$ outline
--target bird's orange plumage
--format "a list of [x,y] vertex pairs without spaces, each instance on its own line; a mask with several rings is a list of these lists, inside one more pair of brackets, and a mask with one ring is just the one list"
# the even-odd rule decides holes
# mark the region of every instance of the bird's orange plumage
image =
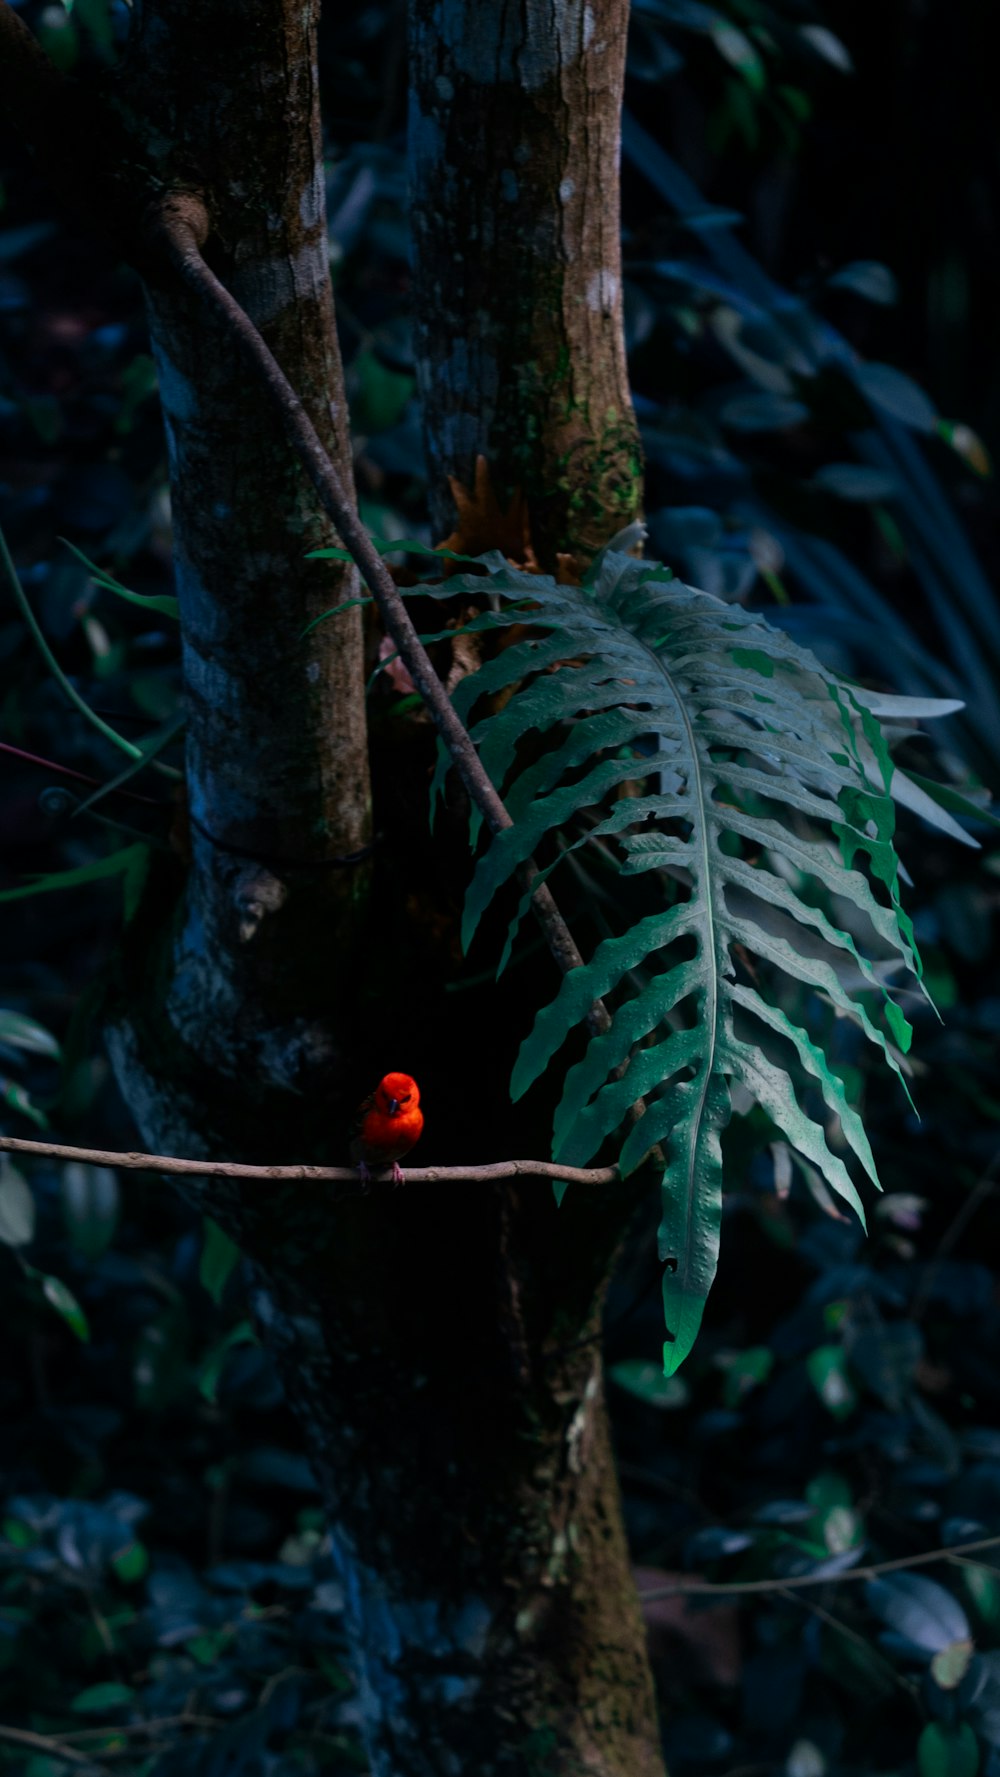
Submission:
[[399,1173],[398,1162],[414,1145],[421,1135],[424,1121],[418,1087],[412,1077],[403,1073],[393,1072],[385,1075],[372,1095],[360,1105],[356,1132],[351,1147],[352,1158],[363,1166],[379,1168],[392,1164],[394,1175]]

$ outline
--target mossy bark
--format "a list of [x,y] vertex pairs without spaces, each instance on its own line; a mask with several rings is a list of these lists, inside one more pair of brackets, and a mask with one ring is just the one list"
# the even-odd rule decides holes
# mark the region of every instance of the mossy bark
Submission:
[[520,486],[527,498],[534,547],[541,565],[552,570],[560,553],[569,554],[578,567],[638,514],[642,497],[642,458],[629,390],[624,347],[619,215],[620,125],[628,0],[529,0],[520,7],[468,4],[466,0],[411,0],[410,145],[420,381],[431,470],[433,512],[439,535],[451,532],[455,516],[447,477],[472,485],[476,458],[484,454],[502,494]]

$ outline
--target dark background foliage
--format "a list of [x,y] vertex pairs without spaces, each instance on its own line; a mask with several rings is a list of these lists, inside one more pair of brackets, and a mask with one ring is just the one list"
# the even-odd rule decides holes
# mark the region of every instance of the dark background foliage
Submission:
[[[868,685],[967,698],[939,744],[936,772],[971,792],[1000,782],[1000,673],[997,502],[989,461],[1000,451],[998,180],[986,9],[969,0],[832,0],[824,16],[799,0],[636,0],[632,27],[623,213],[632,376],[647,451],[650,548],[690,581],[765,610]],[[997,1301],[1000,989],[994,924],[999,854],[989,825],[973,822],[978,854],[903,815],[899,843],[941,1024],[919,1020],[912,1083],[922,1122],[841,1034],[841,1067],[863,1101],[885,1188],[864,1239],[754,1113],[733,1123],[722,1267],[695,1355],[669,1384],[658,1374],[661,1316],[649,1225],[638,1227],[608,1304],[607,1352],[627,1518],[642,1591],[663,1593],[694,1576],[766,1589],[647,1605],[673,1777],[915,1770],[928,1777],[1000,1773],[1000,1575],[991,1549],[854,1584],[851,1568],[1000,1536],[1000,1308]],[[279,1386],[248,1325],[236,1255],[156,1178],[42,1164],[4,1167],[0,1189],[2,1528],[0,1532],[0,1767],[50,1777],[68,1768],[230,1777],[239,1772],[364,1770],[316,1494]],[[58,540],[66,538],[141,595],[170,595],[170,530],[160,418],[135,277],[104,259],[5,137],[0,225],[0,516],[49,644],[90,703],[134,742],[160,732],[178,705],[177,639],[168,614],[124,602]],[[403,6],[330,9],[323,44],[331,249],[365,520],[378,535],[427,536],[408,306]],[[3,907],[0,1066],[3,1128],[126,1147],[133,1139],[92,1025],[135,870]],[[150,770],[85,810],[91,778],[106,784],[124,761],[74,713],[42,664],[6,591],[1,609],[2,785],[5,882],[88,867],[137,842],[171,846],[173,781]],[[128,26],[122,4],[21,7],[63,66],[106,61]],[[384,677],[371,697],[375,735],[413,715],[406,687]],[[825,1584],[789,1591],[787,1580],[822,1569]],[[488,957],[453,966],[456,992]],[[916,771],[932,756],[920,738],[906,743]]]

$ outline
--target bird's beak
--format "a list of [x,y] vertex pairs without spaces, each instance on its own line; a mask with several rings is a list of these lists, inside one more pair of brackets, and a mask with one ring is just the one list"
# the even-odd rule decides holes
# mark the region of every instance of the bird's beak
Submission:
[[400,1108],[399,1101],[392,1097],[389,1104],[389,1115],[394,1116],[398,1114]]

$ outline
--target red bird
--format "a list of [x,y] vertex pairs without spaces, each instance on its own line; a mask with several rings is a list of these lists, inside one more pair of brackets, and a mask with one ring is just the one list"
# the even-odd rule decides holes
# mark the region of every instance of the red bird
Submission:
[[351,1156],[363,1178],[367,1179],[371,1168],[378,1170],[391,1163],[394,1182],[403,1183],[403,1174],[398,1164],[399,1159],[411,1149],[420,1137],[424,1121],[417,1084],[409,1074],[392,1072],[385,1075],[373,1094],[364,1100],[359,1110],[355,1134],[351,1144]]

